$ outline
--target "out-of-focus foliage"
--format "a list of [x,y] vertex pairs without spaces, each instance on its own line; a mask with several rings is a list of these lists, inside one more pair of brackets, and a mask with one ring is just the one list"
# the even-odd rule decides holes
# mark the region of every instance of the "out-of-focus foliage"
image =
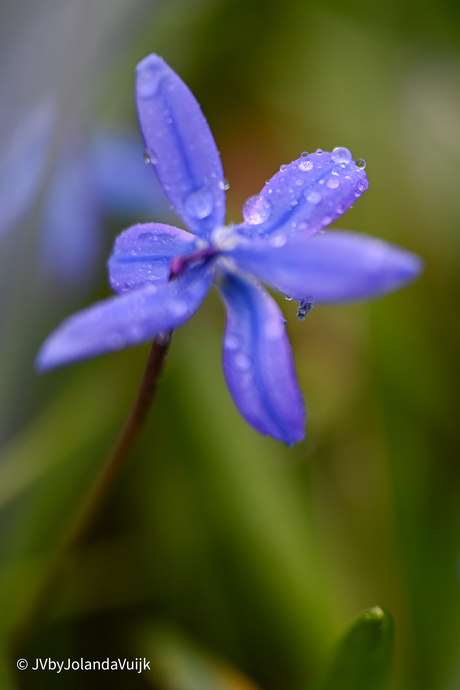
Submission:
[[389,614],[378,607],[374,607],[363,612],[346,631],[341,640],[330,664],[324,680],[321,685],[321,690],[335,690],[338,686],[343,690],[377,690],[383,687],[387,679],[390,666],[393,638],[393,621]]
[[[392,612],[395,624],[394,662],[387,686],[390,690],[454,690],[460,684],[460,475],[459,410],[460,286],[460,5],[450,0],[435,3],[289,0],[150,0],[3,0],[0,7],[0,610],[0,684],[2,689],[129,688],[309,690],[334,677],[338,665],[326,669],[339,637],[360,611],[379,605]],[[302,324],[295,319],[296,304],[282,300],[309,415],[306,441],[291,449],[255,433],[239,416],[229,397],[220,367],[223,309],[213,292],[195,318],[176,333],[153,410],[124,470],[103,507],[91,536],[70,560],[44,616],[31,627],[30,618],[66,534],[131,404],[149,348],[132,349],[38,377],[33,370],[33,357],[45,335],[67,314],[109,293],[103,264],[115,234],[125,225],[145,219],[145,207],[105,216],[98,224],[100,259],[78,290],[58,271],[44,275],[41,261],[45,202],[72,124],[77,122],[85,142],[99,129],[136,128],[133,95],[134,65],[152,50],[162,55],[194,91],[212,127],[231,186],[227,194],[228,221],[241,220],[241,205],[281,166],[305,151],[342,145],[366,160],[370,187],[340,225],[384,237],[424,256],[426,273],[411,287],[371,304],[315,308]],[[36,658],[101,660],[150,656],[157,673],[31,671]],[[29,660],[28,671],[15,671],[18,656]],[[160,202],[156,220],[164,220],[165,207]]]

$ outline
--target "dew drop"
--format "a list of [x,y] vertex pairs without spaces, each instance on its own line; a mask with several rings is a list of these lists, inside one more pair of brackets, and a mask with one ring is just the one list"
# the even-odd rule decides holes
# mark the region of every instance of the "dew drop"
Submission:
[[137,340],[142,338],[144,334],[143,330],[142,329],[139,325],[135,324],[133,324],[129,329],[129,334],[130,338]]
[[157,64],[144,64],[140,63],[138,67],[136,90],[139,97],[144,98],[148,98],[154,96],[159,86],[161,80],[164,75],[162,70],[158,68]]
[[323,151],[323,150],[319,148],[316,150],[316,154],[318,155],[322,155]]
[[291,296],[287,295],[285,295],[285,299],[288,301],[292,301],[293,298]]
[[225,337],[224,346],[229,350],[237,350],[240,346],[240,338],[236,335],[234,335],[230,334]]
[[357,159],[355,163],[358,168],[363,169],[366,167],[366,161],[363,159]]
[[307,151],[305,151],[301,153],[301,157],[307,157],[309,155]]
[[350,162],[352,159],[352,155],[348,148],[342,147],[337,147],[332,150],[331,159],[336,163],[345,164]]
[[287,168],[287,165],[286,164],[282,164],[280,167],[280,171],[284,172]]
[[228,179],[224,178],[223,180],[219,181],[218,185],[219,189],[226,191],[230,188],[230,183]]
[[279,340],[283,335],[285,331],[285,323],[284,319],[277,319],[275,320],[270,320],[265,326],[265,334],[268,339],[274,341]]
[[213,198],[210,192],[205,188],[192,193],[185,199],[185,210],[193,217],[200,220],[209,216],[213,209]]
[[298,169],[302,171],[307,171],[312,169],[313,167],[313,162],[310,160],[302,160],[298,165]]
[[322,200],[322,196],[320,192],[316,191],[312,191],[306,198],[308,202],[314,205],[318,205]]
[[272,206],[269,200],[258,194],[247,199],[243,207],[243,216],[245,221],[251,225],[257,225],[262,223],[268,219],[272,210]]
[[144,152],[144,162],[147,164],[154,164],[158,163],[158,158],[155,152],[151,149],[146,148]]
[[361,192],[365,191],[369,186],[369,183],[366,178],[363,181],[362,179],[358,185],[358,190]]
[[249,357],[243,353],[237,353],[234,360],[236,368],[237,368],[242,371],[246,371],[250,369],[251,367],[251,361]]
[[295,183],[297,186],[301,186],[303,184],[303,180],[301,179],[297,179],[296,178]]
[[281,233],[271,237],[269,240],[269,244],[273,247],[282,247],[286,242],[286,236]]
[[326,183],[326,186],[331,189],[335,189],[338,188],[340,183],[337,177],[332,177],[328,179]]
[[187,311],[187,305],[184,301],[180,300],[175,300],[170,303],[168,307],[169,310],[172,315],[178,317],[183,316]]
[[325,216],[322,221],[323,224],[327,226],[328,225],[332,222],[332,217],[330,216]]

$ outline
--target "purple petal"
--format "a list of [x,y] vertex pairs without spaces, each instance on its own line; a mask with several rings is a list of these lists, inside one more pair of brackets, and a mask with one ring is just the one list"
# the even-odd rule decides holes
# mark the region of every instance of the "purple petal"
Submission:
[[167,281],[169,277],[171,260],[174,256],[188,254],[194,251],[197,241],[193,235],[183,230],[167,225],[156,223],[149,223],[135,225],[121,233],[116,239],[113,251],[108,263],[110,282],[113,289],[118,292],[136,289],[148,283],[160,280]]
[[73,126],[67,133],[50,179],[43,207],[43,216],[41,222],[41,262],[45,271],[59,278],[62,283],[75,287],[85,285],[95,274],[102,250],[103,228],[102,218],[94,183],[92,160],[87,143]]
[[38,354],[36,362],[38,369],[45,370],[77,360],[94,356],[107,352],[117,350],[149,340],[158,334],[170,331],[189,319],[202,302],[209,289],[213,276],[213,271],[209,263],[192,269],[185,273],[176,280],[167,283],[151,284],[143,288],[101,301],[68,318],[48,337]]
[[413,280],[422,270],[423,262],[417,255],[399,247],[367,235],[345,231],[330,231],[324,234],[307,237],[293,236],[280,245],[278,236],[263,240],[247,241],[238,245],[234,250],[228,252],[242,269],[249,271],[288,295],[299,300],[309,298],[319,302],[335,302],[374,297],[396,289]]
[[227,322],[224,343],[224,369],[229,388],[237,406],[247,421],[259,431],[291,444],[302,439],[305,434],[305,410],[301,392],[298,386],[290,344],[286,333],[283,315],[277,304],[258,284],[249,282],[234,275],[227,274],[220,286],[227,311]]
[[338,148],[331,152],[318,152],[301,157],[288,165],[283,165],[280,169],[266,184],[259,194],[247,200],[243,208],[244,223],[238,227],[239,232],[248,236],[262,236],[274,233],[311,235],[332,223],[344,213],[369,186],[366,174],[362,166],[365,162],[354,162],[348,149]]
[[225,216],[225,199],[223,171],[218,151],[212,134],[199,105],[188,87],[160,56],[152,54],[142,60],[137,67],[136,96],[138,115],[146,146],[146,152],[155,168],[162,187],[179,215],[193,232],[207,238],[213,229],[223,224]]

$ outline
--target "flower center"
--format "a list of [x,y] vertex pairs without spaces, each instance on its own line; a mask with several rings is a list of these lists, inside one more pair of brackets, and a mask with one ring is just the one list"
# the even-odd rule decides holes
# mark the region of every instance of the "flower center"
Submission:
[[173,280],[182,274],[189,264],[195,263],[214,256],[220,253],[220,250],[211,246],[206,247],[186,255],[178,255],[173,258],[170,265],[170,273],[169,280]]

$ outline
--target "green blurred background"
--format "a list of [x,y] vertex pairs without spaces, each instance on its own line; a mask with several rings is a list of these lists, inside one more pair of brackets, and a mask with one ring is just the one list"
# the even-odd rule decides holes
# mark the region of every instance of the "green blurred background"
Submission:
[[[459,407],[460,113],[460,5],[452,0],[424,1],[193,0],[145,1],[25,0],[20,5],[2,0],[0,10],[2,115],[27,103],[28,94],[45,95],[56,89],[61,104],[50,155],[49,171],[69,119],[78,114],[87,127],[136,127],[133,89],[134,65],[149,52],[159,52],[193,90],[212,128],[228,179],[228,221],[239,222],[243,200],[259,191],[267,177],[304,151],[345,146],[366,161],[370,189],[336,226],[376,235],[418,252],[426,261],[426,272],[414,285],[373,303],[314,308],[304,323],[297,322],[295,303],[281,300],[309,415],[306,440],[292,448],[257,434],[236,412],[220,369],[224,313],[216,293],[212,292],[196,316],[176,333],[151,415],[88,540],[72,557],[46,610],[34,625],[27,624],[67,532],[131,405],[149,350],[145,345],[38,377],[33,370],[33,357],[46,334],[67,314],[109,294],[103,257],[91,281],[76,290],[41,275],[38,265],[40,208],[50,172],[45,173],[38,196],[12,232],[1,238],[0,389],[1,432],[0,469],[0,688],[121,688],[169,690],[314,690],[322,680],[338,637],[362,610],[378,605],[392,612],[396,630],[392,669],[386,687],[396,690],[454,690],[460,686],[460,481]],[[152,661],[152,673],[15,672],[17,657],[67,660],[146,657]],[[120,229],[145,218],[112,217],[104,226],[104,256]],[[372,678],[362,678],[351,689],[374,688]]]

